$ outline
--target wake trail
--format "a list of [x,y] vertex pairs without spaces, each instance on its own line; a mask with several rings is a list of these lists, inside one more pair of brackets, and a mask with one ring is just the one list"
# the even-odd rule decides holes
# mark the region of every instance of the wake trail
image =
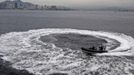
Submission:
[[[66,29],[50,28],[46,28],[48,29],[43,29],[31,30],[24,32],[12,32],[0,35],[0,55],[3,55],[2,59],[9,61],[14,64],[12,66],[18,69],[25,69],[29,71],[38,75],[48,74],[52,72],[57,72],[68,73],[72,75],[80,75],[84,74],[89,71],[97,71],[103,74],[104,73],[110,74],[108,73],[110,72],[105,72],[102,68],[102,67],[105,68],[112,70],[110,73],[114,75],[118,73],[118,72],[114,71],[115,67],[120,71],[119,68],[124,66],[122,65],[125,64],[126,66],[126,68],[124,68],[125,72],[124,70],[125,73],[127,68],[128,69],[133,68],[133,63],[125,63],[128,62],[132,62],[132,61],[125,59],[121,62],[120,61],[119,63],[120,59],[123,59],[123,56],[134,56],[134,38],[130,36],[121,33],[117,33],[100,31],[81,30],[75,29]],[[68,49],[64,52],[62,48],[56,47],[54,44],[50,43],[46,43],[39,40],[41,36],[44,36],[52,34],[67,34],[70,33],[74,33],[78,34],[95,36],[95,37],[103,39],[107,41],[107,46],[109,46],[116,43],[115,41],[119,42],[120,44],[119,46],[114,49],[110,50],[111,49],[107,47],[108,53],[97,54],[98,56],[89,61],[85,60],[84,60],[86,56],[83,55],[80,50],[74,51],[70,49]],[[110,67],[111,64],[114,65],[118,63],[119,64],[120,63],[120,66]],[[114,60],[117,58],[118,58],[115,64]],[[107,64],[106,61],[108,61],[112,62]],[[85,69],[85,72],[82,72],[83,69]],[[105,56],[111,56],[110,58]],[[64,55],[67,53],[68,53],[68,55]],[[78,71],[80,73],[77,73],[77,69]],[[132,73],[128,72],[126,72],[130,74]],[[123,74],[123,72],[119,72]],[[107,66],[102,66],[105,65]],[[102,73],[101,71],[102,69]]]

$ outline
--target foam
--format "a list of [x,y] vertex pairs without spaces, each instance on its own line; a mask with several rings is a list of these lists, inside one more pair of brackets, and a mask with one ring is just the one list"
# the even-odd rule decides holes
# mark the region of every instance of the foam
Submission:
[[[18,69],[25,69],[37,75],[42,75],[46,73],[47,74],[54,72],[52,71],[59,72],[63,72],[68,73],[72,75],[81,75],[90,72],[94,72],[96,71],[101,73],[99,74],[107,73],[107,74],[111,73],[111,75],[113,75],[118,74],[120,70],[119,70],[121,66],[125,65],[123,64],[127,65],[124,71],[127,74],[132,74],[126,70],[131,69],[133,69],[134,64],[129,60],[122,60],[122,62],[120,62],[120,59],[124,59],[125,58],[120,58],[118,57],[127,56],[133,56],[134,54],[134,39],[130,36],[120,33],[107,32],[101,31],[79,30],[75,29],[61,29],[55,28],[51,29],[47,28],[48,29],[43,29],[31,30],[24,32],[14,32],[3,34],[0,37],[0,54],[3,55],[2,59],[9,61],[14,64],[12,66]],[[98,57],[95,57],[89,60],[80,50],[72,51],[74,50],[67,49],[64,53],[63,49],[57,47],[53,44],[49,43],[45,43],[38,39],[42,36],[48,35],[51,34],[66,34],[68,33],[75,33],[85,35],[91,35],[100,38],[104,39],[109,43],[107,44],[111,44],[115,43],[115,40],[120,43],[120,46],[112,50],[109,50],[111,48],[107,48],[108,50],[110,52],[106,53],[98,54],[97,53]],[[104,72],[106,71],[102,69],[104,68],[109,69],[114,71],[108,72]],[[111,68],[110,65],[115,65],[115,67]],[[118,69],[118,72],[113,70],[116,68]],[[107,59],[108,61],[113,63],[106,63]],[[110,56],[110,58],[109,58],[105,56]],[[118,59],[116,62],[115,59],[118,58]],[[67,53],[68,53],[68,55],[64,55]],[[119,64],[120,64],[120,66],[116,66]],[[122,74],[123,75],[123,71],[121,71]],[[82,71],[85,70],[84,72]]]

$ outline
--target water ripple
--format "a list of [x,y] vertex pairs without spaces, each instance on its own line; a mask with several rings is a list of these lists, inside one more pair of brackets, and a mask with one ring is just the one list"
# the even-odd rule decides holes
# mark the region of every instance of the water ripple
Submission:
[[[56,28],[51,29],[47,28],[49,29],[44,29],[32,30],[24,32],[13,32],[5,34],[0,35],[0,55],[3,55],[3,59],[8,61],[12,63],[12,66],[18,69],[25,69],[37,75],[48,75],[53,73],[57,73],[73,75],[97,75],[95,74],[104,75],[133,75],[134,67],[134,62],[132,58],[134,57],[134,39],[130,36],[121,33],[117,33],[98,31],[83,30],[71,29],[54,29]],[[111,49],[107,47],[108,53],[96,54],[98,55],[94,57],[90,57],[83,54],[81,50],[72,50],[67,48],[63,49],[59,47],[56,47],[54,44],[50,43],[46,43],[39,40],[40,37],[52,34],[64,34],[67,33],[75,33],[85,35],[90,35],[94,36],[98,38],[104,39],[108,42],[107,46],[113,45],[112,44],[116,43],[115,41],[119,42],[120,44],[119,46],[114,49],[110,50],[108,49]]]

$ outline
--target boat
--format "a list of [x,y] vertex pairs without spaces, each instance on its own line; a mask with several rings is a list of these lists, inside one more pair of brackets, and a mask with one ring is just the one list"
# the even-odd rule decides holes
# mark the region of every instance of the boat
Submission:
[[89,55],[94,55],[98,53],[105,53],[109,51],[107,51],[105,46],[97,46],[99,47],[92,46],[94,47],[87,48],[81,47],[81,50],[85,53]]

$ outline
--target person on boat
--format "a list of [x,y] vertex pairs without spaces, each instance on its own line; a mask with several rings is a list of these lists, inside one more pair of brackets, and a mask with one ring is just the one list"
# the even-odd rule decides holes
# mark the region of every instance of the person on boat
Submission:
[[88,49],[91,50],[89,49],[94,50],[95,50],[97,49],[93,46]]
[[104,50],[104,47],[103,46],[99,46],[99,50],[102,51]]

